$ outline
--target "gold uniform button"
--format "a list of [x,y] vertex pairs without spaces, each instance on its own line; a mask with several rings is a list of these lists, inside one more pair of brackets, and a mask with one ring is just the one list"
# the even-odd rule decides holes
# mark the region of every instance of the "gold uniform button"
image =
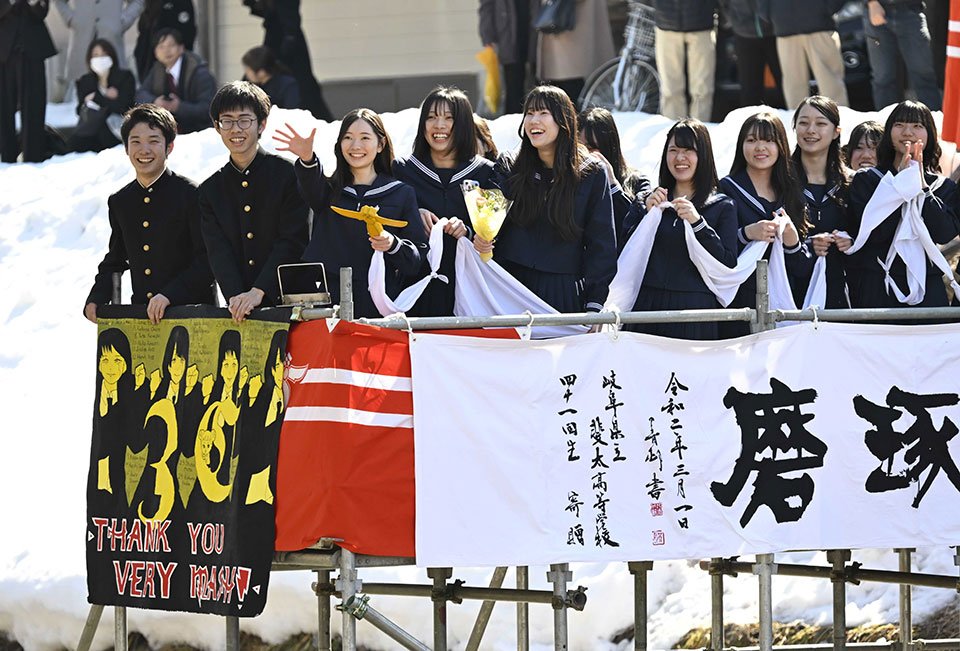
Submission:
[[248,187],[249,184],[248,181],[244,180],[241,184],[244,188]]
[[248,213],[251,211],[251,206],[249,205],[245,205],[244,207],[244,211]]
[[151,300],[154,295],[152,292],[148,292],[146,295],[146,297]]
[[251,241],[254,237],[254,233],[252,232],[248,232],[246,235],[247,239],[251,239]]
[[250,266],[254,266],[255,265],[255,261],[252,259],[251,258],[248,262],[248,263]]
[[144,252],[148,252],[150,250],[150,246],[147,244],[146,244],[142,246]]
[[142,224],[144,228],[148,228],[150,224],[150,222],[146,220],[144,220]]
[[147,268],[144,270],[144,274],[148,276],[151,275],[152,272],[150,268]]
[[151,198],[149,197],[144,197],[143,201],[145,204],[149,204],[151,200]]

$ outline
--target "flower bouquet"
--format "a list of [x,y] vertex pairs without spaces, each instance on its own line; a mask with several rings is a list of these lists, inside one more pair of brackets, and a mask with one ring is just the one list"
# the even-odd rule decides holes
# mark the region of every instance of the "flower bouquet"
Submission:
[[[497,189],[486,189],[480,188],[478,182],[471,180],[464,180],[461,185],[462,192],[472,225],[477,235],[485,240],[493,241],[499,232],[512,203],[504,197],[503,192]],[[480,254],[481,259],[486,262],[492,259],[492,253]]]

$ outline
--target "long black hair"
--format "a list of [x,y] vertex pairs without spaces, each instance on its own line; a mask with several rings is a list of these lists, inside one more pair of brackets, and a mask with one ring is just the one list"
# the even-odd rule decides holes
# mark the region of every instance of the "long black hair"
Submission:
[[222,366],[228,352],[233,353],[237,361],[238,371],[230,389],[230,394],[234,401],[239,401],[239,386],[241,351],[241,338],[239,330],[225,330],[220,338],[217,365],[216,371],[217,377],[210,397],[211,401],[219,401],[225,385],[225,380],[222,374]]
[[687,118],[676,122],[667,133],[660,162],[659,185],[671,191],[675,190],[676,180],[670,172],[667,163],[667,153],[672,139],[676,147],[697,151],[697,164],[693,179],[694,195],[689,199],[699,209],[715,191],[718,185],[718,179],[710,135],[706,126],[699,119]]
[[578,141],[577,115],[573,103],[564,91],[554,86],[538,86],[529,92],[525,100],[523,109],[524,115],[535,110],[548,110],[559,128],[556,144],[553,169],[553,182],[546,191],[545,199],[539,190],[535,176],[543,167],[539,154],[527,136],[522,121],[519,130],[521,144],[508,181],[514,202],[509,217],[520,226],[528,226],[536,222],[545,208],[547,220],[563,240],[576,241],[582,234],[574,219],[574,191],[583,174],[581,167],[587,154],[586,150]]
[[801,238],[805,236],[812,226],[809,222],[807,204],[803,197],[800,183],[792,161],[789,155],[789,148],[785,128],[778,116],[769,112],[760,112],[749,117],[744,121],[738,136],[733,163],[729,174],[734,175],[747,169],[747,163],[743,151],[743,145],[748,136],[752,135],[758,139],[774,143],[778,150],[778,157],[772,171],[771,185],[794,224]]
[[184,359],[184,374],[178,386],[178,399],[183,396],[185,385],[186,368],[189,364],[189,333],[183,325],[176,325],[171,331],[168,337],[162,362],[161,372],[163,379],[155,395],[158,399],[165,398],[172,380],[169,370],[174,354]]
[[417,132],[413,147],[413,154],[420,160],[429,162],[431,153],[425,130],[425,125],[430,113],[445,106],[450,112],[453,120],[452,140],[451,144],[457,165],[468,161],[477,156],[477,138],[476,129],[473,119],[473,108],[468,98],[464,92],[454,87],[438,86],[431,91],[422,102]]
[[285,350],[287,339],[287,330],[277,330],[273,334],[267,356],[264,365],[264,369],[263,380],[265,389],[272,389],[276,384],[273,372],[279,354],[281,364],[283,364],[283,359],[282,354]]
[[927,134],[927,140],[924,144],[923,157],[923,168],[927,173],[940,174],[940,159],[942,152],[939,144],[937,129],[930,110],[924,103],[908,100],[898,104],[889,115],[885,124],[883,134],[877,148],[878,169],[892,170],[896,156],[896,151],[892,142],[892,128],[895,123],[920,123],[925,127]]
[[369,108],[358,108],[347,113],[342,120],[340,130],[334,145],[334,151],[337,163],[334,173],[330,178],[331,186],[336,193],[354,183],[352,170],[342,151],[341,143],[351,125],[358,120],[363,120],[369,124],[383,147],[374,160],[374,169],[377,174],[390,174],[393,158],[393,152],[392,141],[387,133],[380,115]]
[[[827,157],[826,176],[829,189],[838,185],[842,190],[846,188],[849,183],[849,175],[845,165],[842,150],[840,132],[835,135],[828,148]],[[828,97],[818,95],[805,98],[798,106],[794,113],[792,122],[795,133],[800,112],[806,105],[814,108],[836,128],[840,126],[840,113],[836,102]],[[799,144],[795,147],[792,157],[796,173],[802,185],[806,186],[808,182],[806,172],[802,162],[802,151]],[[836,193],[832,196],[838,199],[844,193]]]
[[619,134],[612,114],[608,109],[601,107],[594,107],[582,111],[578,117],[580,133],[582,137],[582,143],[589,149],[595,149],[609,161],[613,168],[615,176],[620,185],[625,187],[625,180],[628,174],[629,168],[623,155]]

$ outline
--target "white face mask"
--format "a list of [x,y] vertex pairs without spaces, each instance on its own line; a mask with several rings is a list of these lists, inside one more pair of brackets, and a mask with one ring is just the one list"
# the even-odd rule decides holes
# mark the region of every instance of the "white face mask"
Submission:
[[107,73],[112,67],[112,59],[108,56],[99,56],[90,58],[90,67],[97,75]]

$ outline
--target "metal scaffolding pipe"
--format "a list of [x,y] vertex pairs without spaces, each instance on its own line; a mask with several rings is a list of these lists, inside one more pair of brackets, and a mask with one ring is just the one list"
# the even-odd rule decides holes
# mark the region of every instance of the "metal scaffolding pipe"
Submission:
[[104,608],[104,605],[92,604],[88,613],[88,615],[77,646],[77,651],[89,651],[95,634],[100,622]]
[[[941,575],[866,569],[855,564],[844,567],[844,580],[855,583],[863,581],[897,584],[908,584],[914,586],[939,588],[955,590],[960,589],[960,580],[956,577]],[[834,570],[829,567],[777,563],[773,573],[788,576],[812,578],[829,578]],[[744,562],[733,562],[723,561],[720,569],[725,573],[752,573],[753,564]],[[701,569],[710,570],[711,561],[700,561]]]
[[846,596],[846,583],[844,579],[844,571],[845,563],[851,559],[851,552],[847,550],[832,550],[827,552],[827,558],[832,564],[832,570],[831,578],[833,590],[833,616],[832,635],[834,651],[844,651],[846,644],[846,620],[845,616]]
[[[517,651],[529,651],[529,607],[527,602],[517,602]],[[516,586],[517,590],[527,590],[529,587],[529,568],[526,566],[518,566],[516,569]]]
[[341,651],[356,651],[356,621],[351,613],[347,611],[346,606],[359,590],[354,553],[344,548],[340,552],[340,571],[336,586],[340,592],[342,604],[337,608],[342,609]]
[[350,617],[352,622],[357,619],[366,621],[404,647],[413,651],[431,651],[430,648],[411,635],[368,604],[370,596],[359,593],[350,597],[342,606],[344,617]]
[[[450,584],[447,589],[452,600],[470,600],[556,604],[556,592],[540,590],[524,590],[505,588],[473,587],[456,584]],[[363,585],[363,590],[366,594],[417,597],[432,597],[434,588],[429,585],[386,583],[365,583]],[[586,593],[579,589],[564,593],[560,598],[562,602],[577,610],[582,610],[586,601]]]
[[[908,584],[901,584],[899,588],[899,610],[900,642],[902,651],[909,651],[912,644],[912,619],[911,586]],[[906,548],[894,550],[898,553],[898,568],[900,572],[909,574],[911,570],[911,553],[914,549]]]
[[317,582],[315,591],[317,596],[318,608],[318,651],[331,651],[331,601],[329,589],[333,587],[330,584],[330,570],[316,570]]
[[554,651],[568,651],[568,637],[567,614],[564,602],[567,592],[567,584],[572,578],[572,573],[569,569],[569,565],[565,563],[551,564],[550,570],[547,574],[547,579],[553,586],[554,640]]
[[352,267],[340,267],[340,299],[339,318],[350,321],[354,319],[354,308],[352,284]]
[[[485,600],[481,605],[475,622],[466,646],[464,651],[478,651],[481,642],[496,602],[489,600]],[[502,587],[508,568],[504,566],[495,568],[489,584],[489,588],[498,588]]]
[[126,607],[118,606],[114,606],[114,613],[115,651],[128,651],[127,613]]
[[239,618],[234,616],[225,616],[225,628],[226,642],[225,647],[227,651],[240,651],[240,641]]
[[772,651],[773,645],[773,619],[772,578],[774,570],[774,554],[757,554],[756,563],[753,567],[753,572],[758,576],[759,590],[759,643],[760,651]]
[[[723,606],[723,575],[720,571],[711,571],[711,628],[710,649],[713,651],[721,651],[724,647],[724,629]],[[722,561],[722,558],[714,558],[711,562],[716,563]]]
[[433,588],[431,594],[433,609],[434,651],[447,651],[447,631],[446,620],[448,595],[447,590],[447,581],[452,575],[452,568],[427,568],[427,576],[433,580]]
[[648,646],[647,613],[647,572],[653,569],[653,561],[643,561],[641,562],[628,562],[628,570],[634,577],[634,651],[646,651]]
[[816,310],[816,314],[812,309],[796,310],[776,310],[771,313],[774,321],[800,321],[853,322],[908,319],[913,320],[955,319],[960,321],[960,308],[952,307],[919,307],[917,308],[867,308]]

